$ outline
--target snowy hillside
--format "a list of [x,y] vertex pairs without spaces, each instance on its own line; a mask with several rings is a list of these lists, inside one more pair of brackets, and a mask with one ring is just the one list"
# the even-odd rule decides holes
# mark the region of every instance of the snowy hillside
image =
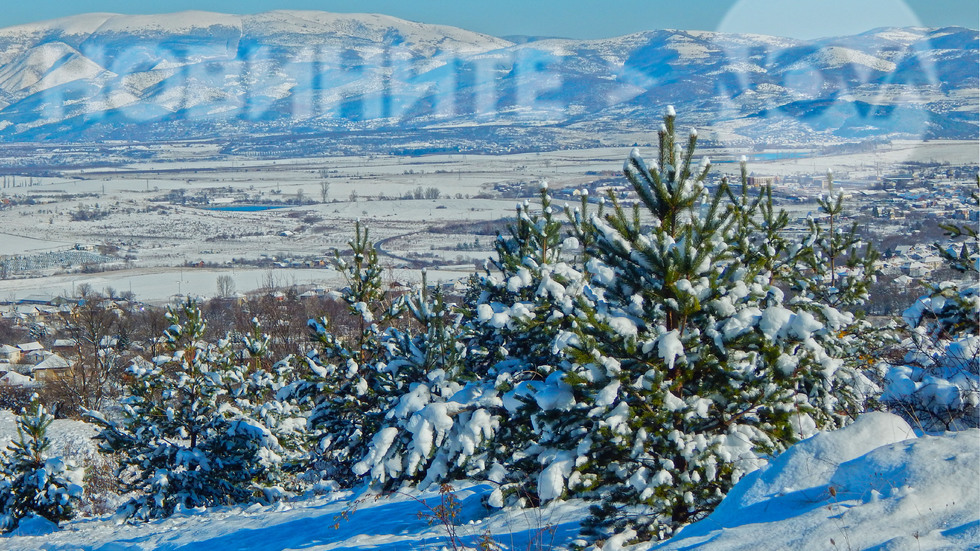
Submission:
[[165,139],[263,132],[365,130],[554,123],[597,133],[623,128],[627,120],[648,121],[668,103],[695,115],[698,124],[710,124],[755,139],[775,139],[773,127],[779,125],[778,139],[787,142],[815,137],[972,137],[977,135],[978,38],[974,29],[879,29],[858,35],[809,42],[773,37],[676,30],[651,31],[603,40],[543,39],[520,44],[458,28],[412,22],[377,14],[336,14],[314,11],[276,11],[247,16],[200,12],[145,16],[89,14],[0,30],[0,140],[49,140],[156,137]]
[[[634,550],[675,550],[888,549],[892,550],[967,549],[980,545],[980,476],[980,431],[972,430],[940,436],[917,437],[903,420],[888,414],[867,414],[847,429],[818,435],[789,449],[762,469],[746,476],[710,517],[683,530],[677,537],[660,545],[640,544]],[[447,544],[445,528],[417,516],[440,503],[437,490],[410,490],[381,497],[362,490],[355,494],[332,494],[272,506],[226,507],[205,511],[188,511],[163,521],[140,524],[118,524],[108,517],[77,519],[51,534],[52,526],[27,522],[16,534],[0,537],[0,550],[101,551],[247,549],[251,551],[358,549],[443,549]],[[587,510],[587,504],[579,501],[557,501],[542,509],[494,509],[485,504],[493,486],[486,483],[459,483],[455,496],[461,503],[457,534],[471,546],[487,533],[506,549],[568,549]],[[58,439],[87,432],[79,423],[60,421],[53,426]],[[0,439],[9,438],[12,425],[9,413],[3,413]],[[616,536],[603,549],[619,549]]]

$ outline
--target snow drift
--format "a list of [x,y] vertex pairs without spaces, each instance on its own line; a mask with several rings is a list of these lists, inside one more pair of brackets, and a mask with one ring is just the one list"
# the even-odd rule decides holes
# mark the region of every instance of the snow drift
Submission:
[[815,436],[796,445],[738,483],[711,516],[682,530],[675,538],[659,546],[640,549],[674,550],[689,549],[711,550],[858,549],[967,549],[980,543],[980,478],[976,477],[980,459],[980,430],[971,430],[916,438],[908,424],[895,415],[872,412],[845,429]]

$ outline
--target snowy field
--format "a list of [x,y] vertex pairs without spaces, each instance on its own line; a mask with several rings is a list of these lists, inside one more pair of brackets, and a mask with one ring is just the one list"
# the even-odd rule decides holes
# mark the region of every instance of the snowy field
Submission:
[[[744,477],[711,516],[682,530],[674,539],[660,544],[642,543],[631,548],[635,551],[700,549],[705,551],[814,549],[841,550],[871,549],[897,551],[980,549],[980,431],[974,429],[945,435],[917,437],[906,422],[888,413],[865,414],[847,429],[818,435],[790,448],[763,468]],[[118,524],[111,516],[77,519],[57,529],[40,522],[26,522],[13,534],[0,537],[0,550],[93,551],[225,551],[429,550],[452,549],[444,527],[425,518],[441,499],[437,491],[412,489],[380,497],[363,488],[351,493],[336,493],[267,506],[229,507],[187,512],[164,520],[140,524]],[[577,537],[578,526],[587,513],[587,504],[579,501],[557,501],[542,509],[493,509],[485,504],[493,485],[474,481],[457,484],[454,496],[462,503],[455,529],[464,544],[473,546],[487,533],[505,550],[567,549]],[[51,427],[55,449],[63,449],[65,441],[85,440],[93,430],[79,422],[58,421]],[[0,443],[15,436],[12,414],[0,411]],[[619,550],[625,535],[608,539],[601,550]]]
[[56,250],[72,245],[68,243],[61,243],[45,239],[17,235],[4,232],[0,232],[0,255],[28,254]]
[[[600,181],[616,181],[629,150],[622,147],[492,156],[449,154],[414,157],[374,156],[273,160],[227,157],[214,161],[215,153],[203,146],[177,145],[155,152],[156,160],[109,168],[68,170],[57,177],[4,177],[2,194],[21,203],[0,211],[0,255],[36,256],[53,251],[110,249],[118,261],[105,266],[113,271],[83,274],[83,266],[53,263],[30,274],[46,277],[16,280],[24,274],[10,274],[0,282],[0,299],[70,292],[84,282],[99,290],[133,291],[142,300],[167,303],[175,294],[214,296],[217,275],[231,275],[239,292],[255,289],[270,281],[333,286],[339,282],[331,269],[299,269],[310,262],[327,259],[334,248],[345,250],[357,219],[370,229],[373,240],[382,244],[382,264],[391,267],[393,280],[417,281],[419,259],[451,280],[465,275],[492,253],[492,235],[475,233],[477,223],[494,223],[513,214],[517,199],[511,195],[535,196],[540,180],[548,180],[552,190],[575,189]],[[792,159],[753,160],[749,167],[755,174],[822,176],[829,167],[842,178],[870,177],[878,167],[906,160],[976,163],[979,159],[974,142],[897,142],[868,153]],[[253,212],[226,212],[172,204],[166,196],[175,193],[190,197],[207,195],[213,208],[244,200],[256,203],[302,199],[306,204]],[[729,148],[699,151],[714,158],[716,174],[738,172],[737,158],[746,151]],[[402,199],[420,189],[438,189],[439,199]],[[81,211],[101,213],[101,217],[80,221]],[[470,224],[447,232],[446,224]],[[203,264],[204,268],[180,268],[189,264]]]
[[[231,276],[235,289],[242,291],[263,288],[271,280],[280,288],[296,285],[332,289],[341,288],[345,284],[341,274],[333,269],[261,269],[257,268],[195,269],[172,267],[155,267],[151,268],[137,268],[93,274],[53,275],[48,277],[0,281],[0,300],[12,301],[18,298],[36,296],[73,296],[81,285],[89,285],[93,290],[101,291],[110,288],[118,292],[131,292],[141,301],[158,305],[168,304],[182,295],[208,297],[216,295],[216,279],[221,276]],[[470,265],[447,269],[428,270],[428,279],[430,283],[455,281],[472,273],[474,268]],[[412,269],[393,269],[388,274],[396,281],[414,283],[421,281],[421,271]]]

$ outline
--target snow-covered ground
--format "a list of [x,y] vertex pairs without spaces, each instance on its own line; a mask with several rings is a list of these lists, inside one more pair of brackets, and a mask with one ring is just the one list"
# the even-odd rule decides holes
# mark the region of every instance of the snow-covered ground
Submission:
[[[134,525],[117,523],[110,518],[77,520],[58,532],[34,536],[0,537],[0,548],[13,550],[44,549],[48,551],[126,551],[159,550],[201,551],[262,550],[305,550],[312,551],[369,549],[395,551],[405,550],[442,549],[446,543],[446,529],[419,516],[431,513],[428,508],[437,506],[441,497],[435,492],[412,492],[376,499],[370,495],[335,494],[294,503],[271,506],[229,507],[202,512],[194,511],[157,522]],[[585,510],[581,503],[565,503],[540,511],[513,511],[492,514],[481,501],[491,490],[486,484],[458,489],[454,494],[461,503],[461,517],[466,520],[457,533],[471,546],[485,533],[496,534],[509,549],[525,549],[529,540],[544,538],[546,544],[564,545],[576,536],[578,524]]]
[[[638,544],[634,551],[699,549],[710,550],[864,549],[897,550],[979,549],[980,537],[980,429],[918,438],[906,422],[888,413],[867,414],[845,430],[818,435],[794,446],[761,469],[743,478],[712,516],[688,527],[669,542]],[[0,537],[0,550],[105,551],[179,550],[184,551],[249,550],[399,550],[450,549],[446,528],[425,518],[440,501],[438,490],[412,491],[380,497],[365,491],[328,495],[269,506],[227,507],[183,513],[165,520],[142,524],[119,524],[110,517],[76,519],[52,533],[41,523],[26,523],[19,533]],[[484,504],[493,488],[487,483],[470,482],[459,484],[454,494],[461,504],[456,530],[465,543],[472,546],[487,533],[506,550],[566,549],[577,537],[578,526],[587,513],[587,504],[577,501],[558,501],[543,509],[493,509]],[[80,423],[59,421],[52,426],[55,442],[90,435],[90,430]],[[12,415],[0,411],[0,442],[15,435]],[[605,541],[604,550],[621,549],[622,536]]]
[[[49,428],[47,434],[52,443],[50,450],[52,454],[59,455],[63,454],[67,451],[75,453],[82,452],[95,451],[95,446],[91,438],[97,433],[96,427],[85,422],[69,420],[57,420]],[[17,439],[17,415],[12,412],[0,409],[0,450],[4,450],[10,441]]]
[[710,517],[684,529],[672,541],[654,548],[660,550],[702,549],[706,551],[812,549],[877,550],[980,549],[980,431],[975,429],[938,436],[915,437],[910,426],[891,414],[876,413],[863,416],[854,425],[840,431],[820,434],[789,449],[765,467],[743,478]]

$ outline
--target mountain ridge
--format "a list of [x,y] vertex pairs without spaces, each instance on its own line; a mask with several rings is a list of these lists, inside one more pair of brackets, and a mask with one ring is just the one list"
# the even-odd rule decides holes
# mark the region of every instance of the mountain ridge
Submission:
[[493,125],[575,127],[592,134],[627,130],[631,124],[652,122],[668,103],[687,113],[694,124],[714,126],[720,134],[758,142],[832,141],[877,138],[970,138],[977,137],[978,31],[961,27],[876,28],[857,35],[809,41],[770,36],[677,30],[651,30],[612,38],[583,40],[541,37],[517,42],[447,26],[419,23],[380,14],[336,14],[315,11],[281,10],[247,16],[195,11],[153,16],[131,16],[103,13],[81,15],[0,29],[0,141],[75,141],[122,135],[135,140],[267,133],[398,130]]

